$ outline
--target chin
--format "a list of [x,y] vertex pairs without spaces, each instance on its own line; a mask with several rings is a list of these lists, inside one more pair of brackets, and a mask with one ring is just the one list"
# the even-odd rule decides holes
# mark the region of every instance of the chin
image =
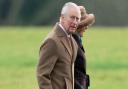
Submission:
[[77,30],[73,30],[72,32],[71,30],[71,33],[75,33],[76,31]]
[[70,32],[71,33],[75,33],[76,30],[75,29],[71,29]]

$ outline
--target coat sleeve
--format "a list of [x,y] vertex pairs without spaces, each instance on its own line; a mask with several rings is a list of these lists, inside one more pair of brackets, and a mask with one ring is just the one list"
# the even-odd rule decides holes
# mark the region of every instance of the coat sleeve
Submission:
[[37,78],[39,86],[40,89],[53,89],[52,86],[51,81],[51,77],[50,75],[52,71],[53,70],[58,57],[57,54],[57,50],[56,52],[57,48],[56,43],[54,40],[50,39],[48,39],[48,41],[47,39],[41,47],[40,50],[39,58],[39,62],[37,68]]

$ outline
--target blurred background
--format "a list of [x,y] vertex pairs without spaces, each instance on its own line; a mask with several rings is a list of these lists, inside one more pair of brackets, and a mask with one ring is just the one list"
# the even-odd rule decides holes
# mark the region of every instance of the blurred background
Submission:
[[96,18],[95,24],[86,31],[83,38],[83,44],[86,51],[87,63],[87,71],[90,76],[91,80],[91,85],[89,89],[124,89],[128,87],[128,43],[127,38],[128,40],[128,18],[127,20],[128,12],[128,0],[0,0],[0,89],[38,89],[36,77],[36,68],[38,60],[39,52],[39,48],[44,39],[55,23],[59,21],[59,18],[62,6],[67,2],[71,1],[77,3],[78,5],[82,5],[86,7],[88,13],[94,13]]
[[59,18],[61,9],[64,3],[67,2],[72,1],[80,5],[84,5],[88,11],[90,13],[94,13],[96,17],[96,26],[127,26],[128,24],[127,16],[128,12],[128,4],[127,6],[128,0],[0,0],[0,25],[50,25],[55,23]]

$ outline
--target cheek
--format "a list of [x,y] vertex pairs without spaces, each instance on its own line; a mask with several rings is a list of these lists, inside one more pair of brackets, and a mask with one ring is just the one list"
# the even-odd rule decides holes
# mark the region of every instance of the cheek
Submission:
[[67,25],[70,26],[71,26],[72,22],[69,20],[68,22],[67,20]]
[[65,22],[67,27],[69,27],[73,26],[73,21],[71,19],[67,19]]

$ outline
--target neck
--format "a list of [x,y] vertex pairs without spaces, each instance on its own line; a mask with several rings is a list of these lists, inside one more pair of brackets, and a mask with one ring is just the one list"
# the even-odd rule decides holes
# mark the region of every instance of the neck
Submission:
[[67,29],[64,28],[63,24],[60,23],[59,25],[66,34],[67,36],[70,35]]

